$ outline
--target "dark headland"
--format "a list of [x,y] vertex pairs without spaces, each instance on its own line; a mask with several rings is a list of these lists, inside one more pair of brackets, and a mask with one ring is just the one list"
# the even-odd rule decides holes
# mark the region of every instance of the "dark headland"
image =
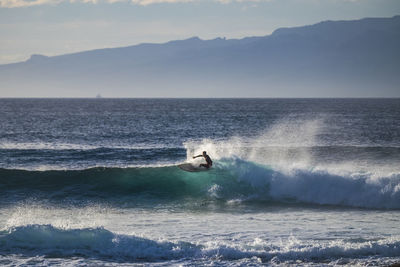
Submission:
[[104,93],[112,87],[114,97],[296,97],[400,97],[400,15],[390,18],[371,18],[349,21],[326,21],[308,26],[278,29],[268,36],[233,39],[218,38],[211,40],[202,40],[196,37],[160,44],[142,44],[126,47],[95,50],[50,57],[34,54],[28,61],[0,66],[0,88],[12,89],[15,96],[50,96],[89,97],[100,93],[105,96],[112,96]]

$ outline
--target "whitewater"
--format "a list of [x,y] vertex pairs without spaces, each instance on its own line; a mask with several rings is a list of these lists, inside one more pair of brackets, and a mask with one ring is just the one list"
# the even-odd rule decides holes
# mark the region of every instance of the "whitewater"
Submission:
[[[157,266],[180,266],[307,265],[311,266],[344,265],[386,266],[400,262],[400,103],[397,99],[140,99],[1,99],[0,111],[3,116],[0,125],[0,265],[83,266],[91,265],[114,266],[152,265]],[[208,172],[192,173],[183,171],[176,166],[184,162],[201,163],[202,159],[191,159],[205,150],[215,162]]]

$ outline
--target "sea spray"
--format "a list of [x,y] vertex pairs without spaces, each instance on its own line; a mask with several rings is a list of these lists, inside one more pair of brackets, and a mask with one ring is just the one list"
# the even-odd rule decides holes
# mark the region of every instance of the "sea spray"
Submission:
[[191,161],[191,156],[204,150],[214,158],[219,159],[224,158],[237,157],[249,161],[267,165],[273,166],[282,170],[289,170],[291,167],[310,166],[310,148],[318,144],[316,137],[323,127],[324,121],[322,118],[313,120],[308,119],[306,120],[298,118],[285,118],[275,123],[268,128],[253,137],[240,137],[236,136],[227,140],[215,141],[209,139],[205,139],[199,142],[190,141],[184,143],[187,153],[187,160]]

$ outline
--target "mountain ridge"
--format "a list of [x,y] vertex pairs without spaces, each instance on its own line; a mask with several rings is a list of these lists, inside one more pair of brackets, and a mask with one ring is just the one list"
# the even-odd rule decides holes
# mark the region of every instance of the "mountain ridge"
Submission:
[[[21,94],[30,89],[38,90],[41,96],[87,96],[100,94],[107,96],[107,91],[110,87],[117,96],[182,97],[194,97],[211,96],[292,97],[355,97],[359,96],[384,97],[400,96],[399,88],[400,80],[400,16],[389,18],[367,18],[359,20],[339,21],[323,21],[316,24],[289,28],[279,28],[269,35],[233,39],[217,38],[209,40],[203,40],[196,36],[182,40],[175,40],[159,44],[147,43],[123,47],[98,49],[49,57],[42,55],[33,55],[27,61],[9,64],[0,65],[0,88],[12,88]],[[381,89],[380,93],[375,92],[377,87]]]

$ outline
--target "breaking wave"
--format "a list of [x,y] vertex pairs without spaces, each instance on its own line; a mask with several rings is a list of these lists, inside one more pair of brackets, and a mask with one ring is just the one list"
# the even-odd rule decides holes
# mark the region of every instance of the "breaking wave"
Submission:
[[7,229],[0,232],[0,254],[14,254],[28,256],[40,256],[64,258],[77,257],[122,262],[148,262],[183,259],[187,258],[203,260],[207,259],[228,260],[235,260],[257,258],[259,262],[267,262],[280,263],[300,259],[304,262],[310,261],[319,262],[333,261],[344,258],[385,257],[398,257],[400,253],[400,241],[397,237],[393,237],[376,240],[345,240],[318,242],[301,241],[292,237],[278,245],[265,240],[257,239],[247,243],[237,244],[228,241],[208,242],[203,244],[180,241],[173,242],[162,240],[156,240],[130,235],[116,234],[103,228],[63,229],[54,227],[50,225],[27,225]]
[[229,202],[234,201],[243,203],[262,202],[268,204],[281,203],[311,204],[384,209],[400,209],[400,173],[394,173],[384,176],[368,173],[346,173],[337,174],[317,168],[310,169],[298,168],[292,168],[288,171],[237,158],[236,157],[218,159],[210,171],[197,173],[189,173],[180,169],[175,165],[160,167],[119,168],[93,168],[81,170],[60,170],[36,171],[5,169],[0,169],[0,190],[2,199],[8,199],[13,203],[17,198],[25,199],[34,197],[38,199],[43,198],[52,200],[73,198],[106,201],[118,200],[125,203],[151,200],[159,204],[171,200],[185,202],[189,199]]

